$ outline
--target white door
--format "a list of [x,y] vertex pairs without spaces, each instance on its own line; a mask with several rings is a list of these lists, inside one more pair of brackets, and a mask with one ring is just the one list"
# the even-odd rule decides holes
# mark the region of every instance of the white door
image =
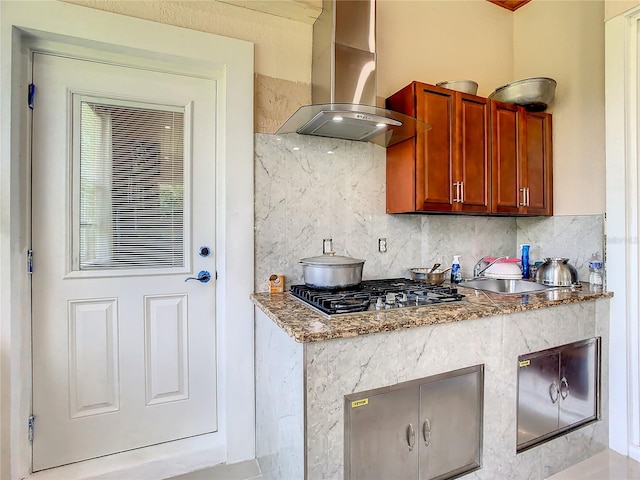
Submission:
[[[32,143],[33,355],[34,471],[217,430],[214,225],[215,105],[216,83],[208,80],[35,53],[33,64],[34,99]],[[213,278],[207,282],[185,279],[198,276],[200,271],[209,271]]]

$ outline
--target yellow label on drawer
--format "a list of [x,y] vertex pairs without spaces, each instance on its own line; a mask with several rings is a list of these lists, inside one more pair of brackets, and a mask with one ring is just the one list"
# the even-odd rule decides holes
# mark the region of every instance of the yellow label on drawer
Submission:
[[525,367],[530,365],[530,360],[523,360],[525,361],[520,361],[519,364],[520,367]]
[[366,399],[356,400],[358,401],[352,401],[351,404],[352,408],[354,408],[366,405],[368,404],[368,398],[364,398]]

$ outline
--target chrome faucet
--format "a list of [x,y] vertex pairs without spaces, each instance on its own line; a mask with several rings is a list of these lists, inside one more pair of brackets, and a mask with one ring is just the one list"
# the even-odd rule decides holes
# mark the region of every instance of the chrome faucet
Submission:
[[483,257],[474,265],[473,272],[473,279],[479,278],[479,277],[483,276],[485,271],[493,265],[501,260],[509,258],[508,256],[502,256],[496,258],[483,267],[482,264],[487,263],[485,259],[487,257]]

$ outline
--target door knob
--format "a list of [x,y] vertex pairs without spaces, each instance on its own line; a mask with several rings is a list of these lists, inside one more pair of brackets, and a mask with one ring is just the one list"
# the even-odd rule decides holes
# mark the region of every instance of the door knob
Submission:
[[185,279],[185,283],[186,282],[190,280],[197,280],[201,282],[202,283],[206,283],[210,281],[211,277],[210,273],[205,270],[203,270],[199,272],[197,277],[188,277]]

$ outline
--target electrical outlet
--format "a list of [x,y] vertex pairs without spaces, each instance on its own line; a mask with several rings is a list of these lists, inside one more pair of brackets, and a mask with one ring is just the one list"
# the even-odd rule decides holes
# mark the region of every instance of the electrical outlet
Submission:
[[385,238],[379,238],[378,241],[378,248],[379,252],[383,253],[387,252],[387,239]]

